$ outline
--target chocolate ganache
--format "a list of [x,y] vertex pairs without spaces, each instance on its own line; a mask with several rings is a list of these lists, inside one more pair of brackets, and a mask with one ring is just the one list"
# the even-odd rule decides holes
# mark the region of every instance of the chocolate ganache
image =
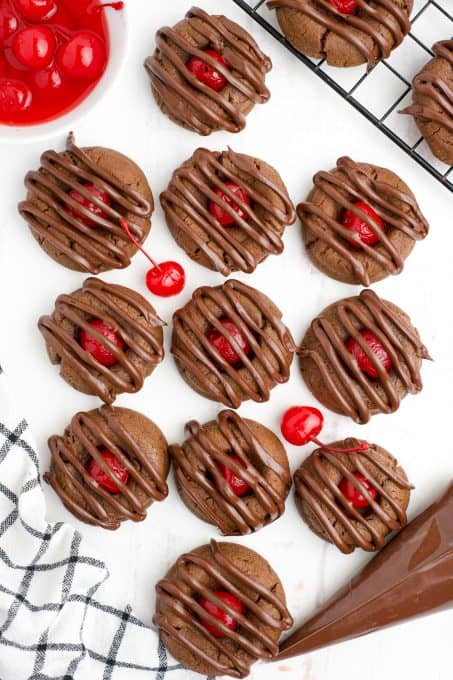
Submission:
[[[162,328],[165,324],[156,314],[151,305],[139,294],[128,288],[104,282],[95,278],[88,278],[80,289],[70,294],[63,294],[57,298],[53,315],[40,317],[38,326],[45,340],[52,363],[61,365],[60,374],[81,391],[98,396],[107,403],[112,403],[118,394],[123,392],[136,393],[142,386],[145,378],[164,357]],[[114,366],[104,366],[81,346],[78,337],[82,328],[114,355],[116,362]],[[89,324],[91,319],[99,319],[119,334],[125,346],[119,348]]]
[[[403,270],[404,259],[393,241],[399,231],[414,241],[424,239],[429,231],[429,226],[412,194],[405,192],[385,181],[380,181],[372,167],[357,163],[347,157],[340,157],[337,162],[336,170],[330,172],[320,171],[313,178],[315,188],[312,193],[318,190],[335,204],[335,213],[331,215],[321,201],[320,205],[310,200],[297,206],[297,212],[306,230],[304,237],[308,248],[314,237],[324,242],[327,247],[331,248],[349,263],[358,282],[366,286],[371,283],[366,258],[372,259],[388,274],[398,274]],[[354,247],[350,247],[351,231],[343,225],[341,219],[345,209],[361,217],[368,223],[379,240],[377,245],[368,245],[359,238],[354,239]],[[371,205],[376,213],[383,221],[385,228],[380,229],[373,219],[354,204],[359,201]]]
[[[187,423],[185,430],[188,437],[182,446],[172,445],[169,450],[173,461],[177,485],[206,519],[219,527],[224,535],[247,534],[255,531],[278,518],[284,511],[284,501],[290,485],[289,469],[278,462],[263,446],[253,432],[248,422],[231,410],[224,410],[217,415],[216,431],[193,420]],[[249,492],[244,498],[236,495],[219,469],[220,464],[229,468],[249,486]],[[284,491],[278,490],[276,480],[283,486]],[[232,456],[236,456],[241,463],[232,461]]]
[[[183,555],[177,561],[172,578],[165,578],[156,584],[157,600],[154,622],[164,634],[189,649],[192,654],[215,669],[215,674],[243,678],[249,674],[251,664],[258,659],[272,659],[278,652],[277,640],[281,632],[290,628],[293,621],[283,601],[274,592],[246,574],[240,567],[240,560],[237,565],[225,555],[225,548],[234,545],[218,543],[212,539],[207,553],[198,549]],[[213,594],[214,588],[204,586],[202,577],[194,573],[194,568],[202,572],[220,588],[236,597],[243,604],[244,613],[230,610],[239,627],[235,630],[227,629],[223,639],[215,637],[201,624],[200,618],[208,619],[206,613],[199,603],[199,598],[204,597],[228,611],[228,607]],[[205,652],[200,644],[194,644],[184,633],[187,626],[196,630],[214,649],[212,655]],[[178,626],[172,624],[171,617],[175,617],[179,622]]]
[[[295,211],[287,192],[265,173],[260,171],[259,162],[248,156],[236,153],[230,149],[222,153],[201,148],[196,150],[192,158],[173,173],[168,189],[161,194],[160,200],[168,221],[194,242],[195,246],[205,254],[212,268],[227,276],[237,269],[250,274],[264,257],[257,258],[256,247],[264,256],[281,253],[283,249],[281,234],[285,225],[295,222]],[[231,227],[223,228],[209,210],[210,200],[222,207],[235,222]],[[246,205],[225,185],[228,180],[245,191],[251,200],[252,206]],[[245,218],[214,193],[219,188],[245,213]]]
[[[145,433],[159,439],[157,443],[139,443],[127,427],[127,418],[131,414],[145,420],[143,416],[124,409],[103,406],[95,411],[76,413],[63,436],[53,435],[48,441],[51,454],[51,470],[43,476],[61,498],[68,509],[81,520],[111,530],[118,529],[122,520],[142,521],[146,516],[146,509],[154,501],[161,501],[169,494],[165,478],[168,471],[165,440],[155,425],[146,419]],[[97,463],[119,489],[120,494],[113,494],[106,490],[91,477],[85,464],[92,459]],[[128,472],[128,483],[122,483],[103,460],[100,450],[103,446],[108,449]],[[158,464],[157,458],[165,455],[165,461]]]
[[[41,244],[45,244],[56,254],[52,256],[70,268],[95,274],[114,268],[126,268],[130,263],[130,257],[136,250],[124,233],[119,223],[120,218],[128,219],[132,233],[141,244],[150,229],[150,218],[154,206],[150,189],[148,198],[134,187],[141,182],[125,182],[103,169],[100,162],[96,162],[95,156],[98,151],[103,153],[105,157],[112,155],[120,171],[122,162],[130,165],[132,161],[111,150],[92,148],[82,149],[76,146],[73,133],[69,133],[65,152],[60,154],[50,149],[42,154],[40,170],[28,172],[25,178],[25,185],[28,190],[27,199],[19,204],[19,212],[28,223],[35,237]],[[71,196],[69,192],[76,192],[80,198],[96,206],[97,211],[91,211],[78,200]],[[90,186],[105,194],[109,200],[108,204],[90,191]],[[135,172],[141,172],[134,163]]]
[[[263,402],[269,399],[271,389],[277,384],[286,382],[289,378],[292,355],[296,347],[290,332],[283,322],[278,308],[263,294],[253,288],[231,278],[219,287],[200,287],[193,293],[192,300],[174,314],[173,319],[174,326],[171,349],[182,375],[194,388],[205,396],[233,408],[237,408],[243,400],[251,399],[257,402]],[[215,329],[236,351],[240,359],[240,364],[230,365],[210,343],[207,334],[210,328]],[[232,322],[251,348],[247,355],[220,321],[225,318]]]
[[[372,445],[367,449],[358,453],[336,454],[320,448],[315,450],[294,475],[294,480],[298,502],[306,503],[314,514],[331,541],[345,554],[351,553],[357,547],[369,552],[381,549],[384,544],[386,534],[402,529],[407,523],[405,508],[397,497],[391,493],[387,487],[389,481],[404,491],[413,488],[402,471],[398,471],[394,458],[387,463],[376,456]],[[362,513],[349,502],[341,489],[341,484],[336,483],[333,478],[334,474],[340,480],[347,480],[356,487],[368,503],[367,513]],[[353,474],[357,471],[362,474],[378,494],[376,498],[370,495],[360,478]],[[356,439],[350,438],[342,442],[336,442],[332,446],[349,448],[358,446],[360,442]]]
[[[359,296],[347,298],[329,307],[312,321],[310,328],[305,336],[299,353],[302,372],[311,389],[320,395],[319,374],[322,388],[334,402],[330,407],[360,423],[366,423],[374,413],[392,413],[398,409],[402,397],[409,393],[417,393],[423,388],[420,372],[421,360],[430,358],[417,332],[406,315],[394,305],[380,298],[370,289],[361,292]],[[357,343],[374,368],[377,376],[372,378],[362,371],[353,355],[349,352],[345,344],[347,339],[352,339]],[[360,334],[365,330],[371,332],[384,349],[391,362],[391,368],[388,372],[384,365],[376,358],[371,347]]]
[[453,483],[451,483],[444,495],[419,515],[389,543],[351,580],[332,597],[316,614],[281,643],[278,659],[282,659],[310,652],[324,646],[357,637],[412,618],[453,607]]
[[[182,125],[203,135],[207,135],[218,129],[224,129],[230,132],[238,132],[245,127],[245,109],[249,111],[254,103],[265,103],[271,97],[265,85],[265,75],[272,67],[271,61],[263,54],[254,40],[245,30],[224,16],[213,16],[194,6],[186,15],[186,19],[174,28],[164,27],[157,32],[155,54],[146,60],[145,67],[151,80],[153,90],[161,100],[168,114]],[[191,73],[186,64],[191,57],[196,57],[215,69],[226,79],[226,86],[218,92],[201,82]],[[227,65],[222,65],[205,51],[209,48],[216,51],[224,57]],[[239,92],[239,101],[232,95]]]
[[[325,31],[334,33],[357,49],[367,64],[369,69],[382,59],[386,59],[394,48],[400,44],[410,29],[409,13],[412,6],[412,0],[408,0],[406,6],[393,0],[375,0],[371,3],[367,0],[356,0],[357,11],[350,14],[342,14],[331,0],[269,0],[268,5],[270,9],[290,9],[301,13],[323,27]],[[385,36],[386,31],[390,34],[390,40]]]

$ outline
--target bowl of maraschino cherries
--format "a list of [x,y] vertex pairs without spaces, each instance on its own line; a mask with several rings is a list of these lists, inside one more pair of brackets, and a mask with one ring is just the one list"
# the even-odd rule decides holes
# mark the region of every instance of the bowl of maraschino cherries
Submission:
[[112,85],[122,66],[126,52],[127,27],[125,13],[125,1],[105,2],[101,0],[0,0],[0,142],[19,142],[34,141],[75,126],[100,100]]

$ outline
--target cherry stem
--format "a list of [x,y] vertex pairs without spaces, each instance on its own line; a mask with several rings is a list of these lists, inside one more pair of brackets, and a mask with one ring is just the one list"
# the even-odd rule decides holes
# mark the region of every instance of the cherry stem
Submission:
[[365,442],[361,442],[357,447],[347,448],[341,448],[343,449],[333,447],[326,445],[319,441],[316,437],[312,437],[311,441],[321,448],[327,451],[334,453],[352,453],[361,452],[367,450],[369,446]]
[[100,5],[97,5],[88,10],[89,13],[97,13],[104,10],[108,8],[111,8],[117,11],[123,10],[124,8],[124,2],[120,0],[120,1],[104,3]]
[[154,267],[160,270],[160,267],[144,249],[136,239],[135,239],[130,230],[128,222],[125,218],[119,218],[120,225],[127,235],[131,241],[145,256],[151,263]]

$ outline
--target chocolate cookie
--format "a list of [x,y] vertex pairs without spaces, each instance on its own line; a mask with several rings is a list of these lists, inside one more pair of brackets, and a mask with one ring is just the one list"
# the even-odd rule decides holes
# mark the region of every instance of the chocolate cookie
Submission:
[[166,479],[169,469],[169,464],[166,440],[159,428],[145,416],[129,409],[104,406],[98,409],[76,414],[62,436],[53,435],[49,440],[51,455],[51,468],[43,477],[60,497],[67,508],[82,521],[108,529],[117,529],[124,520],[142,521],[146,516],[146,509],[155,501],[163,500],[168,494]]
[[100,147],[77,148],[72,132],[68,138],[66,151],[59,153],[49,149],[41,157],[41,166],[38,171],[29,171],[24,179],[28,192],[26,200],[19,204],[19,212],[27,222],[34,237],[45,251],[56,261],[69,269],[96,274],[113,269],[127,267],[137,250],[136,246],[128,239],[119,223],[120,218],[127,219],[133,234],[140,243],[144,241],[151,227],[151,217],[154,207],[153,196],[145,175],[133,161],[116,151]]
[[182,500],[192,512],[202,519],[217,526],[223,535],[238,535],[251,533],[272,522],[283,514],[291,480],[287,456],[284,448],[280,441],[269,429],[254,421],[242,418],[234,411],[224,410],[219,413],[216,420],[211,421],[202,426],[196,421],[188,422],[185,429],[187,438],[183,444],[170,446],[170,452],[174,465],[176,484]]
[[413,79],[413,104],[401,112],[412,115],[421,133],[434,155],[449,166],[453,165],[453,39],[435,43],[432,49],[435,55]]
[[429,226],[408,186],[390,170],[369,164],[355,162],[348,157],[338,159],[336,168],[330,172],[320,171],[313,177],[314,186],[306,202],[298,205],[296,209],[303,225],[303,236],[307,252],[315,266],[332,278],[348,283],[366,285],[380,280],[391,274],[397,274],[402,271],[406,257],[410,254],[416,241],[426,237]]
[[176,241],[194,261],[225,276],[239,270],[250,274],[269,254],[280,254],[284,247],[281,237],[286,226],[295,222],[295,211],[284,184],[277,172],[263,161],[231,151],[214,152],[201,148],[196,150],[192,157],[174,172],[168,188],[160,197],[169,228]]
[[265,85],[265,76],[272,66],[270,59],[262,53],[255,41],[245,30],[224,16],[213,16],[194,6],[174,28],[164,27],[157,32],[155,54],[146,60],[145,67],[151,80],[152,91],[161,110],[178,125],[206,136],[218,129],[237,133],[245,127],[245,117],[257,103],[265,103],[271,95]]
[[[302,517],[308,525],[318,536],[334,544],[345,554],[353,552],[357,546],[369,552],[381,549],[389,532],[398,531],[407,524],[406,510],[409,502],[411,487],[404,471],[393,456],[379,445],[366,443],[369,448],[358,453],[333,453],[321,448],[315,450],[296,471],[294,477],[297,506]],[[363,440],[347,439],[330,445],[336,448],[346,448],[358,446]]]
[[210,676],[225,675],[244,679],[249,673],[251,665],[258,659],[272,660],[278,653],[278,640],[282,632],[290,628],[293,622],[286,606],[286,599],[281,582],[266,560],[250,549],[234,543],[216,543],[213,539],[210,545],[204,545],[180,557],[156,587],[157,597],[154,623],[159,627],[162,640],[171,654],[188,669]]
[[413,0],[376,0],[372,2],[361,0],[269,0],[268,7],[277,10],[277,18],[282,31],[288,40],[294,47],[307,56],[326,60],[329,65],[345,67],[367,63],[369,68],[380,60],[388,57],[393,49],[400,44],[410,29],[409,17],[413,4]]
[[197,392],[207,398],[237,409],[244,400],[252,399],[257,402],[266,402],[270,396],[270,390],[278,384],[286,382],[289,378],[290,366],[295,346],[290,332],[283,323],[281,312],[264,294],[238,281],[231,279],[217,287],[200,287],[194,292],[191,300],[182,308],[176,311],[173,317],[173,333],[171,349],[182,377]]
[[128,288],[104,282],[95,278],[88,278],[81,288],[70,294],[63,294],[57,298],[53,315],[40,317],[38,326],[45,340],[50,359],[53,364],[60,364],[60,375],[72,386],[83,393],[97,395],[106,403],[112,403],[118,394],[125,392],[134,393],[142,387],[144,380],[164,358],[162,326],[166,324],[156,315],[152,306],[139,294]]
[[303,377],[307,385],[317,399],[328,408],[337,413],[348,416],[358,423],[366,423],[372,415],[379,413],[391,413],[397,410],[401,400],[409,393],[418,393],[422,388],[420,369],[422,360],[430,358],[407,314],[393,304],[380,298],[372,290],[363,290],[359,296],[347,298],[330,305],[314,319],[302,342],[300,350],[300,365]]

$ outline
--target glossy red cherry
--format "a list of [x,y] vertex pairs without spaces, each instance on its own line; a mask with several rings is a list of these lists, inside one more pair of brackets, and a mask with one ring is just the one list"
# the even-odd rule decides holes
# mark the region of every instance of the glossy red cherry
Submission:
[[[347,479],[343,478],[339,485],[339,489],[350,503],[357,509],[361,509],[369,507],[369,502],[361,492]],[[355,471],[353,474],[358,481],[363,485],[373,500],[376,500],[378,493],[374,486],[369,481],[361,472]]]
[[[217,92],[221,91],[226,86],[227,82],[226,78],[212,66],[201,59],[197,57],[191,57],[187,63],[188,70],[201,82]],[[226,68],[228,67],[227,63],[221,54],[213,50],[208,49],[203,52]]]
[[46,26],[30,26],[19,31],[15,34],[12,45],[14,55],[19,62],[27,68],[36,70],[46,68],[53,60],[56,48],[56,39],[52,30]]
[[7,78],[0,78],[0,112],[4,114],[15,114],[26,110],[31,105],[32,99],[32,92],[26,83],[20,80]]
[[[100,207],[75,190],[73,189],[68,192],[69,196],[96,216],[105,219],[106,215]],[[84,187],[93,197],[101,201],[106,205],[110,205],[110,197],[105,191],[90,183],[85,183]],[[87,226],[94,227],[98,226],[95,221],[84,215],[75,208],[68,204],[67,207],[68,212],[74,217],[78,219]]]
[[50,68],[36,71],[33,75],[33,83],[41,98],[50,97],[55,96],[62,89],[64,84],[60,73],[57,67],[52,67]]
[[[89,353],[97,361],[104,366],[110,367],[116,364],[117,360],[114,353],[86,330],[81,328],[79,336],[79,341],[83,349]],[[125,349],[125,344],[120,335],[111,327],[99,319],[93,319],[88,322],[91,327],[114,345],[120,350]]]
[[[210,343],[227,363],[231,365],[235,365],[241,362],[241,358],[225,336],[215,327],[208,331],[206,337]],[[247,355],[252,351],[248,341],[234,323],[226,318],[218,320],[225,329],[233,338],[242,351]]]
[[96,80],[102,73],[106,65],[107,58],[104,43],[93,33],[86,31],[80,31],[60,48],[57,57],[58,63],[62,71],[69,77],[75,79],[81,79]]
[[[116,494],[120,492],[120,489],[115,482],[108,475],[94,459],[92,459],[89,464],[87,470],[91,477],[101,486],[112,494]],[[115,456],[107,448],[103,447],[99,449],[100,455],[118,480],[124,484],[127,484],[129,473]]]
[[340,13],[345,14],[352,14],[357,8],[357,2],[354,0],[330,0],[330,1]]
[[[229,226],[235,223],[234,217],[232,216],[219,205],[212,200],[209,202],[209,211],[218,222],[223,226]],[[221,188],[218,187],[214,189],[214,193],[223,201],[228,204],[237,215],[243,220],[247,220],[247,213],[226,194]],[[244,189],[231,181],[226,181],[225,185],[237,198],[248,206],[250,206],[250,197]]]
[[145,281],[149,290],[156,295],[163,297],[169,297],[180,293],[183,289],[185,285],[185,272],[183,268],[179,263],[172,261],[168,261],[157,264],[132,234],[127,219],[121,218],[120,221],[121,226],[130,240],[145,256],[150,261],[153,266],[147,273]]
[[18,19],[7,4],[2,3],[0,7],[0,46],[2,46],[5,40],[13,34],[18,28]]
[[337,448],[326,445],[321,442],[317,438],[321,431],[323,426],[324,420],[322,413],[316,408],[308,406],[295,406],[288,409],[283,415],[281,422],[281,430],[282,434],[287,441],[292,444],[298,446],[304,445],[311,441],[325,450],[335,453],[350,453],[359,452],[369,448],[365,442],[360,443],[357,447],[347,448]]
[[[200,606],[209,614],[214,617],[225,626],[232,631],[236,628],[237,624],[236,619],[219,606],[208,599],[204,597],[200,597],[199,602]],[[228,606],[242,615],[244,611],[244,607],[240,600],[230,593],[223,591],[213,591],[213,595],[220,599]],[[223,638],[227,635],[214,625],[202,619],[201,622],[204,628],[217,638]]]
[[[372,360],[367,355],[360,345],[355,339],[351,337],[346,342],[346,348],[356,360],[361,371],[372,378],[378,378],[378,372]],[[388,372],[392,366],[392,361],[388,353],[381,343],[372,332],[365,329],[360,329],[359,334],[370,348],[377,360],[381,363],[383,368]]]
[[[250,489],[250,486],[230,468],[226,465],[219,462],[218,465],[220,472],[235,495],[241,497],[248,493]],[[236,455],[231,455],[230,458],[232,462],[236,463],[239,467],[244,467],[242,460]]]
[[57,12],[57,6],[54,0],[16,0],[16,3],[23,17],[29,21],[34,22],[39,22],[48,20]]
[[[379,241],[379,237],[372,229],[369,223],[354,213],[350,210],[346,210],[342,217],[342,224],[352,232],[356,233],[363,244],[370,246],[374,245]],[[380,230],[384,230],[384,222],[374,210],[373,208],[364,202],[359,201],[354,203],[354,206],[359,209],[370,217]],[[359,244],[350,239],[349,244],[356,248],[361,248]]]

